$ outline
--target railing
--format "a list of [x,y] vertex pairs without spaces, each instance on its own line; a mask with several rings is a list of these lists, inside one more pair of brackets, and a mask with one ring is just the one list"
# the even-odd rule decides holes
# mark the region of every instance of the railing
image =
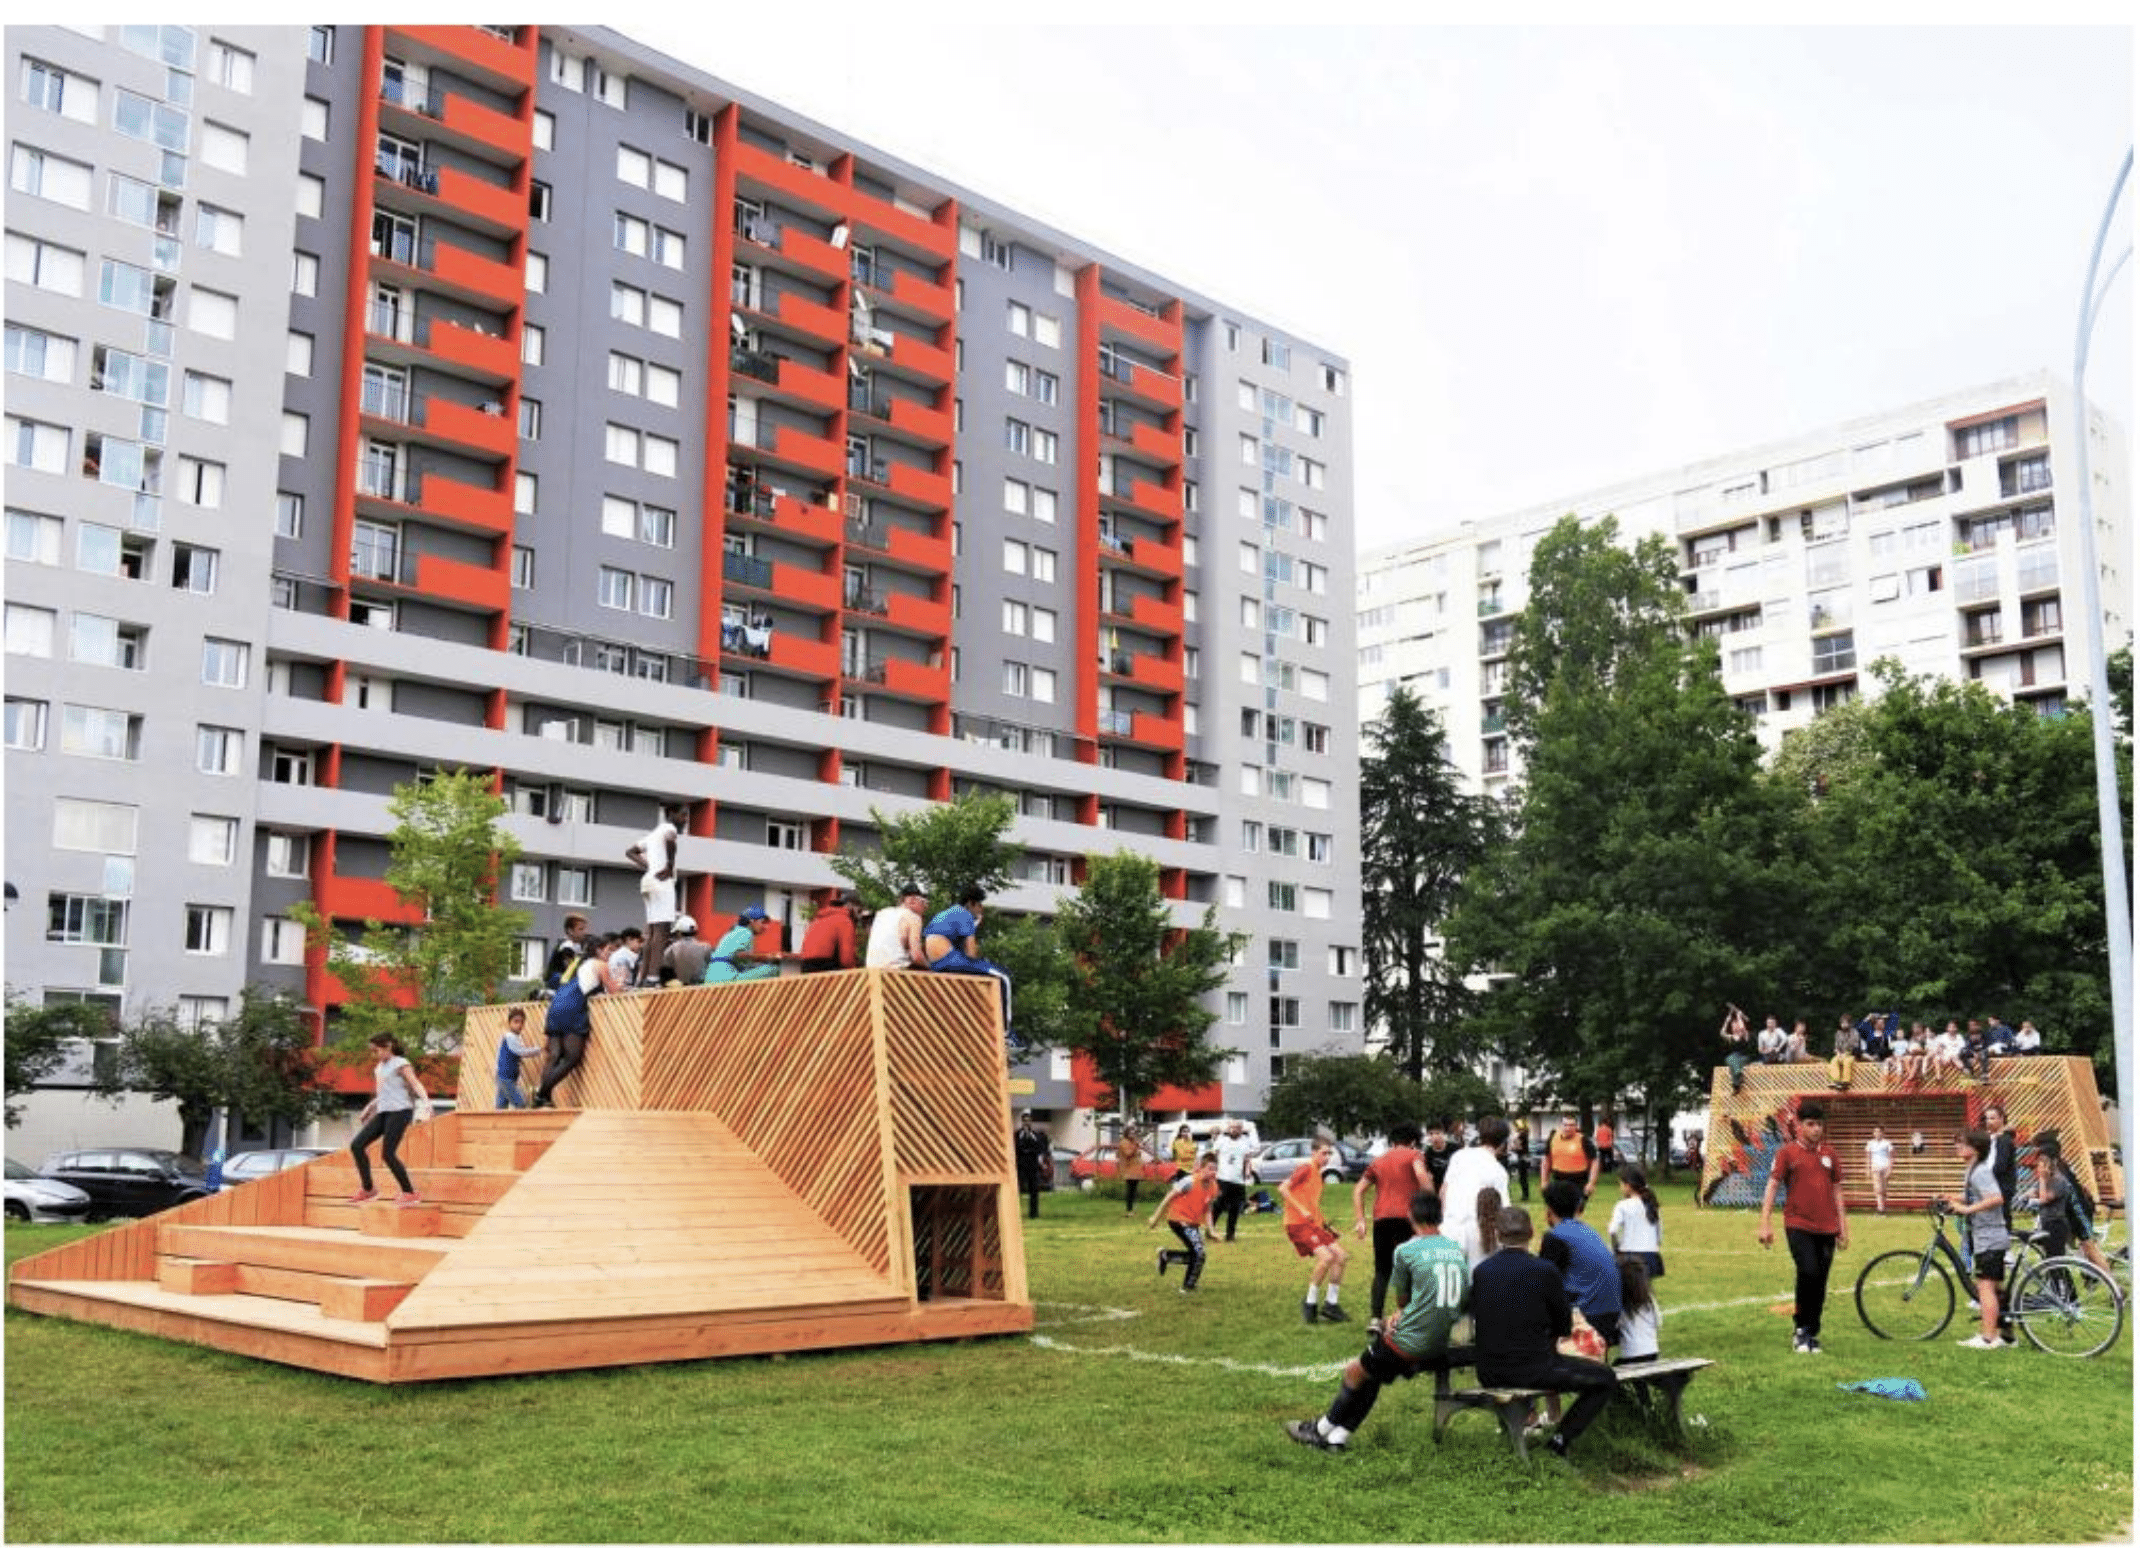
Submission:
[[411,487],[406,494],[398,487],[401,483],[398,460],[366,455],[361,457],[357,474],[357,492],[368,497],[392,501],[413,501],[413,479],[409,480]]
[[1497,616],[1504,611],[1504,603],[1497,597],[1481,597],[1477,604],[1477,615],[1483,618]]
[[362,411],[366,415],[406,424],[411,422],[413,396],[407,384],[371,379],[363,383],[360,395]]
[[880,552],[889,552],[889,541],[887,529],[880,524],[849,517],[846,523],[846,540],[849,545]]
[[879,420],[890,421],[891,399],[885,394],[872,391],[868,386],[857,383],[850,385],[849,398],[850,409],[867,414]]
[[773,566],[767,561],[745,554],[729,552],[723,554],[723,574],[725,579],[767,590],[773,590]]
[[738,208],[734,218],[734,231],[746,240],[765,247],[777,249],[782,228],[769,217],[762,215],[752,215]]
[[397,342],[429,347],[429,324],[418,322],[411,307],[373,300],[367,306],[367,331],[373,335],[393,339]]
[[439,181],[437,172],[381,155],[375,159],[375,171],[378,175],[431,196],[437,196]]
[[720,630],[722,651],[726,654],[737,654],[763,659],[769,656],[774,629],[770,618],[763,615],[752,615],[747,621],[739,622],[724,619]]
[[1101,734],[1129,735],[1133,726],[1133,715],[1129,712],[1114,710],[1102,710],[1097,715],[1097,728]]
[[437,118],[441,116],[438,93],[428,87],[420,88],[406,81],[382,79],[380,89],[381,100],[427,117]]
[[661,651],[589,635],[524,624],[513,625],[510,651],[531,659],[656,682],[668,682],[710,691],[714,669],[703,657]]
[[732,514],[743,515],[769,521],[774,517],[776,496],[771,490],[755,484],[740,484],[730,481],[725,493],[724,509]]
[[886,598],[868,586],[854,586],[847,589],[844,604],[847,610],[875,616],[888,616],[889,604]]
[[858,252],[851,254],[851,275],[854,281],[881,291],[889,291],[892,287],[896,272],[867,255]]
[[761,351],[738,349],[731,352],[731,364],[733,369],[745,375],[768,382],[778,382],[780,357]]
[[851,454],[847,460],[847,472],[849,477],[863,479],[880,485],[886,483],[887,463],[884,458],[865,458]]
[[1098,535],[1099,542],[1103,549],[1120,554],[1127,555],[1131,552],[1132,540],[1118,535],[1103,528]]

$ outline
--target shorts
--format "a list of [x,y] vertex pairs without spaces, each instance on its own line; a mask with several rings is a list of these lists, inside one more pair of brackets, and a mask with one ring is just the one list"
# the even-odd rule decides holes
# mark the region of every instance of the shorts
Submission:
[[2005,1248],[1988,1250],[1979,1250],[1974,1253],[1973,1274],[1975,1279],[2002,1283],[2005,1272]]
[[1360,1364],[1370,1378],[1383,1385],[1415,1376],[1427,1367],[1424,1361],[1413,1359],[1379,1335],[1370,1341],[1360,1357]]
[[1288,1223],[1286,1230],[1288,1240],[1292,1242],[1298,1255],[1302,1257],[1313,1257],[1319,1249],[1339,1241],[1338,1235],[1322,1222]]
[[675,878],[662,879],[649,875],[642,879],[640,888],[645,909],[645,923],[670,925],[678,915]]

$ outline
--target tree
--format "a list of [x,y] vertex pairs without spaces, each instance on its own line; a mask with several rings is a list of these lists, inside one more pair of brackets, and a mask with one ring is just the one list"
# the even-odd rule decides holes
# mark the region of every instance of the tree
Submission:
[[388,810],[398,823],[389,835],[390,857],[384,878],[413,918],[406,924],[367,918],[354,942],[340,933],[308,904],[291,910],[306,928],[311,946],[327,951],[327,969],[350,995],[341,1019],[343,1048],[357,1052],[375,1033],[391,1033],[414,1057],[455,1048],[467,1006],[495,1002],[514,965],[515,938],[527,928],[527,914],[496,905],[497,878],[520,855],[520,844],[497,822],[507,808],[487,778],[461,769],[395,788]]
[[1206,907],[1200,926],[1185,930],[1177,926],[1160,889],[1159,865],[1147,858],[1121,850],[1112,856],[1089,856],[1084,884],[1058,911],[1054,933],[1074,960],[1075,986],[1069,1046],[1086,1054],[1124,1112],[1135,1112],[1161,1085],[1200,1086],[1215,1080],[1228,1055],[1205,1036],[1218,1017],[1203,1001],[1225,982],[1227,966],[1241,939],[1216,929],[1216,909]]
[[1379,1055],[1333,1054],[1300,1055],[1287,1060],[1284,1076],[1269,1089],[1261,1126],[1272,1135],[1309,1134],[1325,1129],[1338,1136],[1361,1136],[1384,1133],[1401,1120],[1421,1121],[1427,1110],[1422,1086],[1390,1059]]
[[1371,747],[1361,766],[1362,926],[1368,1022],[1382,1029],[1398,1065],[1416,1084],[1431,1065],[1448,1069],[1475,1050],[1461,1036],[1475,999],[1460,968],[1431,944],[1454,906],[1466,873],[1481,860],[1499,835],[1494,802],[1465,792],[1437,715],[1401,686],[1366,730]]
[[1721,690],[1713,643],[1684,637],[1674,554],[1659,538],[1620,550],[1611,518],[1589,528],[1565,518],[1536,547],[1528,606],[1516,621],[1507,716],[1524,753],[1525,777],[1514,837],[1472,872],[1446,931],[1452,959],[1493,968],[1497,981],[1480,1014],[1483,1029],[1505,1054],[1541,1072],[1561,1098],[1589,1103],[1634,1086],[1656,1103],[1694,1094],[1705,1084],[1723,1000],[1770,992],[1794,959],[1784,803],[1757,779],[1759,750],[1748,719]]
[[[935,908],[948,907],[968,884],[993,894],[1017,874],[1023,861],[1024,847],[1006,835],[1016,816],[1016,802],[1006,793],[967,793],[911,814],[890,816],[871,808],[880,836],[879,851],[871,855],[848,846],[829,860],[866,908],[898,907],[902,883],[920,885]],[[983,953],[1010,973],[1015,987],[1016,1029],[1031,1058],[1073,1039],[1081,1018],[1074,1000],[1075,968],[1046,921],[991,911],[984,920],[981,938]]]
[[112,1037],[116,1029],[114,1017],[106,1007],[83,1002],[72,1002],[31,1005],[10,990],[6,997],[4,1048],[5,1127],[17,1127],[21,1118],[21,1102],[37,1085],[69,1061],[70,1044]]
[[2035,1019],[2044,1030],[2047,1049],[2092,1055],[2106,1079],[2112,1063],[2110,1000],[2090,727],[2084,713],[2050,716],[1997,699],[1980,685],[1908,676],[1890,660],[1873,667],[1882,691],[1865,709],[1870,754],[1849,778],[1835,780],[1802,814],[1804,849],[1822,862],[1817,884],[1806,900],[1822,919],[1838,1010],[1895,1009],[1907,1017],[1988,1016]]
[[99,1093],[110,1099],[131,1091],[176,1103],[181,1126],[181,1151],[196,1156],[204,1155],[217,1108],[259,1122],[300,1126],[342,1107],[340,1094],[318,1081],[326,1057],[316,1046],[303,1006],[288,996],[251,986],[242,992],[236,1016],[194,1028],[182,1024],[173,1010],[158,1007],[119,1027],[117,1056],[99,1078]]

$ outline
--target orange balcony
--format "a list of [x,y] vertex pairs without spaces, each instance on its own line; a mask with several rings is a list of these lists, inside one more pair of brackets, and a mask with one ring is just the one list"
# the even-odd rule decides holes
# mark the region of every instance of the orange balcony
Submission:
[[488,77],[492,85],[525,88],[534,85],[537,55],[524,34],[522,43],[509,42],[472,25],[395,25],[389,28],[390,33],[421,43],[425,49],[450,58]]
[[769,385],[778,392],[818,410],[829,413],[843,407],[846,396],[842,379],[830,372],[817,370],[791,358],[783,358],[778,361],[774,377]]
[[858,189],[850,191],[854,222],[860,229],[908,250],[946,261],[953,259],[958,244],[955,225],[940,225],[926,217],[915,215]]
[[481,304],[504,307],[517,305],[525,290],[524,273],[511,265],[486,258],[444,242],[436,242],[416,267],[440,288]]
[[883,265],[863,273],[858,265],[855,280],[882,303],[894,309],[939,325],[950,322],[955,312],[955,294],[950,284],[937,282],[912,270],[893,270]]
[[1135,340],[1173,356],[1179,353],[1181,342],[1181,325],[1150,314],[1130,304],[1103,294],[1098,299],[1097,318],[1103,335],[1110,331]]
[[935,386],[948,385],[955,377],[955,367],[952,350],[938,347],[916,336],[900,334],[885,348],[868,347],[864,353],[881,359],[902,374]]
[[1170,432],[1161,426],[1140,422],[1130,427],[1127,443],[1137,453],[1155,462],[1168,466],[1179,464],[1183,455],[1179,432]]
[[1120,502],[1141,513],[1171,526],[1181,520],[1180,496],[1160,484],[1118,471],[1111,487],[1103,484],[1101,491],[1104,498]]
[[759,309],[763,315],[828,346],[844,343],[852,330],[847,314],[838,308],[813,302],[791,291],[772,297],[770,305]]
[[1133,654],[1129,663],[1130,671],[1127,675],[1132,682],[1154,691],[1172,695],[1180,694],[1185,689],[1185,676],[1183,664],[1156,653]]
[[1109,732],[1103,722],[1101,733],[1142,746],[1161,750],[1180,751],[1185,748],[1185,733],[1181,723],[1164,716],[1137,710],[1129,715],[1127,729]]
[[915,504],[935,509],[948,509],[953,501],[950,476],[905,463],[893,462],[888,465],[885,485],[896,495]]
[[478,103],[468,96],[447,91],[438,104],[440,112],[434,123],[445,131],[445,136],[486,158],[516,163],[526,159],[532,151],[532,125]]
[[839,674],[839,645],[778,628],[772,632],[768,655],[760,660],[759,665],[789,675],[825,681],[834,680]]
[[886,612],[882,615],[884,623],[890,627],[932,638],[945,638],[951,631],[951,614],[948,602],[938,602],[923,594],[894,591],[884,594]]
[[530,219],[528,197],[525,191],[492,183],[451,166],[436,168],[437,187],[436,198],[451,210],[455,218],[500,237],[515,235],[526,229]]
[[785,268],[791,266],[797,271],[830,281],[840,281],[847,278],[849,267],[848,253],[824,239],[791,225],[780,225],[771,232],[769,240],[758,240],[747,233],[738,232],[740,238],[787,262],[774,267]]
[[1184,624],[1184,609],[1179,601],[1170,603],[1155,595],[1138,595],[1126,599],[1127,607],[1107,609],[1113,616],[1126,619],[1140,629],[1172,637],[1180,635]]
[[917,399],[896,397],[890,400],[887,422],[898,432],[920,443],[939,450],[950,447],[954,432],[952,415]]
[[842,577],[779,561],[769,561],[745,554],[727,553],[723,555],[724,593],[764,595],[798,607],[828,614],[840,610]]
[[841,514],[836,508],[787,496],[780,496],[774,501],[773,512],[774,525],[784,533],[803,538],[828,547],[838,544],[841,538],[843,525]]
[[952,557],[948,541],[927,532],[884,522],[859,523],[849,522],[845,534],[847,546],[853,551],[879,556],[902,569],[938,576],[949,573]]
[[440,318],[431,321],[428,330],[428,350],[456,374],[469,375],[501,384],[517,380],[520,370],[520,350],[513,339]]
[[944,701],[949,695],[949,668],[897,657],[883,657],[870,660],[862,670],[859,679],[885,694],[917,701],[935,703]]
[[391,886],[382,879],[353,877],[337,874],[325,874],[316,881],[317,908],[329,919],[378,919],[390,923],[418,923],[422,916],[421,906],[403,904]]
[[844,449],[823,437],[792,426],[772,426],[760,423],[750,437],[731,435],[732,445],[754,447],[761,462],[781,465],[827,479],[837,476],[845,466]]
[[415,588],[427,597],[487,611],[504,611],[509,605],[509,577],[505,570],[423,554],[415,557]]
[[517,441],[517,424],[503,413],[501,400],[498,413],[487,413],[479,408],[432,396],[424,401],[421,414],[422,428],[430,437],[450,442],[462,447],[479,449],[503,460],[512,457]]
[[[803,168],[754,144],[739,139],[735,146],[734,163],[740,185],[751,185],[779,196],[780,202],[798,205],[833,221],[841,218],[841,206],[848,192],[818,172]],[[843,258],[839,272],[844,275],[846,266]]]
[[1103,396],[1126,398],[1148,407],[1170,412],[1179,411],[1185,401],[1180,378],[1110,353],[1103,353],[1099,361],[1100,390]]
[[435,473],[422,476],[409,503],[419,513],[439,521],[492,534],[510,532],[514,521],[510,497],[504,489],[465,483]]

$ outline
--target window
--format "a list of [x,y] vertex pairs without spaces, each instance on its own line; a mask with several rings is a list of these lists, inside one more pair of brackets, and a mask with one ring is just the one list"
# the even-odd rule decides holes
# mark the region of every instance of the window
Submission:
[[626,611],[633,610],[637,579],[632,572],[609,566],[601,566],[598,572],[598,603],[602,607]]
[[182,397],[182,412],[191,417],[217,424],[229,424],[232,383],[226,379],[188,370],[184,375]]
[[187,324],[193,330],[209,337],[227,340],[235,339],[238,313],[237,297],[195,286],[190,290]]
[[1249,1006],[1249,994],[1242,992],[1228,992],[1226,999],[1226,1009],[1225,1016],[1226,1024],[1238,1026],[1246,1024]]
[[1273,910],[1283,912],[1298,912],[1298,888],[1292,883],[1272,880],[1267,883],[1267,906]]
[[1027,697],[1029,689],[1030,668],[1023,662],[1006,661],[1002,665],[1002,692],[1012,697]]
[[548,261],[547,255],[530,251],[526,256],[524,269],[525,287],[530,294],[541,294],[547,291]]
[[1033,455],[1036,460],[1045,464],[1054,464],[1058,461],[1059,441],[1055,432],[1039,429],[1033,433]]
[[61,751],[71,755],[132,762],[139,760],[143,717],[122,711],[82,705],[63,705]]
[[1030,308],[1016,301],[1009,301],[1007,305],[1007,326],[1010,332],[1021,337],[1031,337],[1033,315]]
[[1008,573],[1023,575],[1030,573],[1030,546],[1016,539],[1004,539],[1002,544],[1003,568]]
[[318,295],[319,261],[316,255],[296,250],[293,254],[292,283],[292,293],[297,296],[312,297]]
[[246,684],[249,664],[249,646],[242,642],[210,637],[203,640],[201,679],[205,685],[242,689]]
[[313,373],[315,354],[315,340],[313,335],[296,330],[290,330],[287,335],[285,368],[286,374],[301,377],[310,377]]
[[545,110],[538,109],[534,116],[533,143],[535,149],[549,151],[555,149],[555,136],[556,122],[555,115]]
[[189,823],[188,857],[193,863],[216,866],[229,866],[235,861],[239,823],[236,818],[194,814]]
[[544,329],[540,325],[524,322],[522,333],[522,355],[524,364],[539,366],[544,362],[546,337]]
[[1015,419],[1006,419],[1005,424],[1005,445],[1012,452],[1023,455],[1029,453],[1031,442],[1031,428],[1026,422]]
[[11,151],[11,187],[17,193],[47,199],[80,211],[90,210],[92,194],[92,170],[89,165],[60,157],[34,147],[16,144]]
[[35,59],[24,58],[21,86],[21,98],[30,105],[84,123],[95,123],[98,87],[96,82]]
[[173,550],[173,588],[201,594],[214,594],[219,571],[219,552],[215,549],[184,543],[175,543]]
[[209,45],[206,74],[213,83],[233,91],[250,94],[253,89],[256,56],[250,52],[213,38]]
[[640,611],[647,616],[662,619],[670,618],[673,614],[673,583],[665,578],[643,574],[640,578]]
[[518,432],[521,439],[532,441],[540,439],[542,406],[540,400],[524,397],[520,401],[518,413]]
[[87,944],[120,947],[127,945],[128,927],[128,904],[125,900],[56,893],[48,894],[48,924],[46,939],[51,942],[65,944]]
[[11,562],[59,565],[64,525],[60,518],[10,509],[6,513],[6,557]]
[[115,667],[124,670],[142,670],[145,666],[145,628],[100,615],[77,613],[73,616],[70,637],[70,659],[92,665]]
[[562,905],[592,907],[594,899],[592,871],[585,867],[559,865],[557,873],[557,902]]
[[303,879],[309,876],[310,839],[307,835],[277,832],[265,834],[264,873],[271,877]]
[[48,708],[47,702],[10,696],[6,700],[6,747],[17,750],[40,751],[44,748],[47,734]]
[[249,139],[247,134],[210,121],[203,123],[199,151],[202,165],[242,177],[246,175],[249,155]]
[[1056,568],[1057,556],[1054,551],[1043,548],[1035,547],[1032,551],[1032,575],[1035,580],[1052,584],[1056,579]]
[[228,955],[233,909],[221,906],[190,904],[186,910],[185,935],[185,950],[188,954],[219,956]]
[[296,966],[303,964],[305,953],[304,931],[296,921],[281,917],[267,917],[262,919],[260,959],[263,964]]
[[516,514],[530,515],[535,513],[537,508],[538,486],[537,475],[526,472],[515,472],[514,510]]
[[547,875],[543,864],[523,861],[512,864],[510,879],[510,896],[513,901],[544,902],[547,896]]
[[55,293],[78,297],[82,294],[86,265],[86,254],[9,231],[6,235],[6,279]]
[[196,767],[198,772],[209,775],[228,776],[238,774],[242,760],[244,743],[244,731],[234,728],[199,725],[196,736]]
[[9,461],[12,465],[55,474],[64,472],[69,458],[69,432],[62,427],[9,416],[6,420]]
[[552,189],[549,183],[534,179],[530,184],[530,210],[531,218],[537,221],[547,222],[551,219],[552,203]]
[[77,350],[76,341],[39,330],[9,323],[5,330],[6,370],[10,372],[57,383],[68,383],[73,379]]
[[1846,671],[1855,669],[1856,661],[1853,632],[1847,630],[1815,638],[1813,642],[1812,671],[1818,674]]
[[268,750],[268,778],[270,782],[298,786],[310,786],[313,782],[313,752],[308,749],[275,746]]
[[275,535],[280,538],[301,538],[303,531],[303,517],[304,505],[303,496],[286,492],[277,492],[275,511]]

